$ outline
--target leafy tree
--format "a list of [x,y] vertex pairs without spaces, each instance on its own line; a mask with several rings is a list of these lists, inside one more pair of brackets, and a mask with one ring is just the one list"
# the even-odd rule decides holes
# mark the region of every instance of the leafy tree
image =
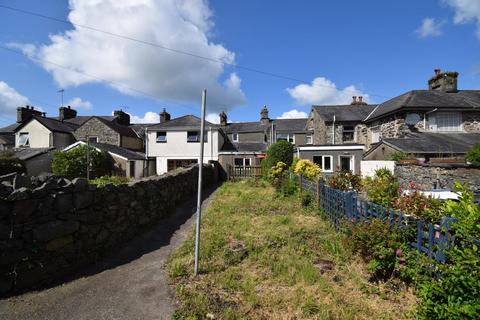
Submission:
[[272,167],[276,165],[278,162],[282,162],[286,164],[287,168],[291,166],[293,159],[293,151],[294,145],[286,141],[281,140],[281,141],[271,145],[267,152],[266,158],[262,162],[262,171],[265,177],[267,176]]
[[26,170],[25,165],[23,161],[15,157],[13,152],[9,151],[4,151],[0,152],[0,175],[8,174],[11,173],[16,172],[20,174],[26,172]]
[[[87,146],[83,145],[67,151],[59,151],[54,154],[52,164],[52,170],[55,175],[71,178],[80,177],[86,177],[87,159]],[[112,167],[112,163],[111,159],[107,153],[98,151],[94,148],[90,147],[90,172],[92,177],[106,175],[110,174]]]
[[480,167],[480,143],[476,143],[472,148],[467,154],[466,156],[466,160],[470,162],[475,166]]

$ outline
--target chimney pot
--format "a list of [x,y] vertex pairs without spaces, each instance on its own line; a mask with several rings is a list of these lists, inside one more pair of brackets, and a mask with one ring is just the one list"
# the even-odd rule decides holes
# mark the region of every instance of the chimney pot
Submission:
[[362,99],[363,101],[363,96],[359,96],[358,99],[358,100],[361,104],[363,102]]
[[441,73],[441,69],[436,69],[434,70],[435,74],[435,75],[439,75]]

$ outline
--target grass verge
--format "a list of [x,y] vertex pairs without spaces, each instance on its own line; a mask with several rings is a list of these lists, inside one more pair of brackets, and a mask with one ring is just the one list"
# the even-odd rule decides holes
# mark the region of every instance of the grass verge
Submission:
[[405,319],[416,303],[414,295],[406,289],[391,288],[386,284],[373,284],[369,282],[366,266],[349,248],[348,241],[343,235],[335,232],[320,215],[318,209],[302,207],[298,197],[278,198],[271,187],[261,181],[250,180],[241,182],[228,182],[221,186],[203,217],[200,262],[200,276],[193,278],[193,264],[194,240],[193,231],[189,238],[171,257],[168,266],[171,281],[181,305],[174,315],[174,319],[370,319]]

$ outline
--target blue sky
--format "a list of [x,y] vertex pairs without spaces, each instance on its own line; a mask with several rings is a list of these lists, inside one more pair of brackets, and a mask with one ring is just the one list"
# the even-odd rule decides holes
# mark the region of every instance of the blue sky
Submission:
[[435,67],[460,72],[459,85],[461,89],[478,89],[480,81],[480,4],[478,0],[332,1],[246,1],[201,0],[187,1],[131,1],[136,4],[132,8],[127,1],[105,1],[99,6],[90,0],[59,1],[55,0],[34,1],[2,0],[1,4],[67,20],[207,57],[304,81],[304,84],[171,52],[77,27],[0,8],[0,45],[16,52],[0,48],[0,127],[15,120],[15,105],[27,103],[37,106],[51,116],[56,115],[60,100],[57,89],[65,87],[65,102],[75,105],[80,114],[108,114],[121,107],[141,121],[155,121],[155,116],[164,106],[174,117],[186,114],[199,114],[201,88],[206,87],[208,91],[208,114],[215,114],[226,109],[231,121],[254,121],[258,119],[261,106],[267,104],[271,117],[302,115],[291,110],[308,113],[311,103],[322,104],[347,103],[353,94],[365,96],[368,101],[377,103],[412,89],[424,89]]

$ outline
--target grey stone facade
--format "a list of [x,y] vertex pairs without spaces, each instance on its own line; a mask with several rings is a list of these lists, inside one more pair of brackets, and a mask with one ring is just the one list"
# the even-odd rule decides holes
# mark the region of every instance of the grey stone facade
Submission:
[[99,138],[97,142],[102,143],[110,144],[120,146],[121,142],[120,134],[115,131],[109,127],[97,118],[91,118],[78,128],[73,133],[76,139],[85,141],[87,136],[94,136]]
[[[114,246],[124,242],[173,212],[177,204],[195,193],[198,179],[198,166],[190,169],[180,169],[171,173],[130,183],[126,185],[98,187],[91,185],[84,179],[78,178],[71,181],[61,178],[52,178],[37,182],[24,179],[0,182],[0,295],[41,286],[94,262]],[[206,185],[213,183],[216,177],[213,167],[207,166],[204,172]]]
[[400,183],[407,188],[410,181],[413,181],[420,190],[432,190],[438,182],[440,188],[454,189],[454,182],[458,181],[462,183],[467,183],[474,192],[479,193],[480,191],[480,168],[473,168],[465,166],[443,165],[405,165],[397,164],[395,168],[395,175]]

